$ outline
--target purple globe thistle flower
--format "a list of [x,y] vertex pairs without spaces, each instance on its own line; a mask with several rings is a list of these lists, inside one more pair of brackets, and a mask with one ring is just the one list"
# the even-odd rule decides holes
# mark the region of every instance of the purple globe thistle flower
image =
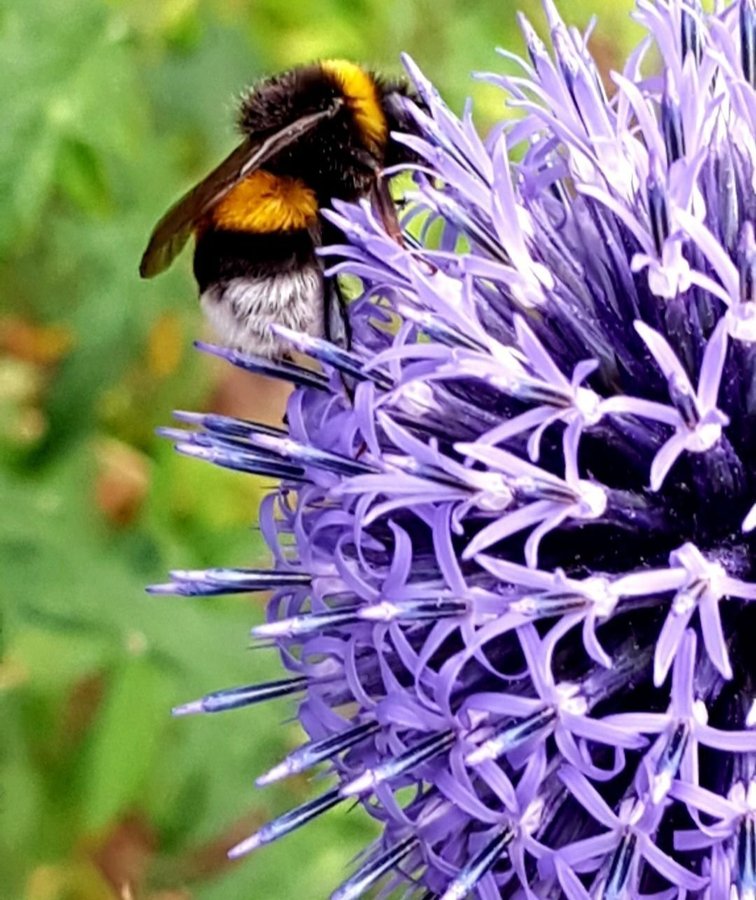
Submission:
[[[280,478],[282,486],[262,503],[260,524],[275,561],[272,570],[179,571],[158,591],[202,595],[273,589],[267,622],[253,631],[278,645],[289,676],[275,683],[221,690],[175,712],[215,712],[293,693],[308,741],[257,781],[262,785],[325,763],[336,781],[329,791],[269,823],[230,852],[236,857],[283,836],[333,806],[358,798],[382,825],[382,836],[332,898],[352,900],[378,885],[426,898],[747,897],[756,896],[756,665],[749,649],[756,622],[756,1],[738,0],[707,15],[695,0],[638,0],[635,17],[649,31],[607,96],[582,36],[546,1],[553,53],[522,19],[529,56],[515,75],[490,76],[524,114],[480,140],[468,111],[457,119],[411,62],[406,62],[423,105],[412,110],[418,133],[399,137],[419,159],[404,247],[391,240],[367,206],[339,206],[330,216],[347,240],[326,250],[333,272],[359,276],[363,293],[350,307],[355,346],[349,351],[279,328],[279,336],[320,363],[322,372],[212,349],[230,362],[294,382],[285,431],[220,416],[181,414],[192,430],[177,434],[179,450],[223,466]],[[642,61],[654,44],[662,62],[658,75],[642,75]]]

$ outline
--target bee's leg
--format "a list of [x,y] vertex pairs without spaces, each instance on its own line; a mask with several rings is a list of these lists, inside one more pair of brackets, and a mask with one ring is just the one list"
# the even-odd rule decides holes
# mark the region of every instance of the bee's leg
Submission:
[[389,185],[389,179],[385,177],[382,171],[376,171],[374,185],[371,192],[371,199],[375,209],[388,235],[401,246],[405,246],[400,225],[397,215],[395,203],[391,195]]
[[347,350],[351,348],[352,339],[351,328],[348,315],[347,305],[336,276],[325,278],[324,289],[324,333],[326,338],[338,347]]
[[[347,305],[336,276],[324,279],[324,333],[326,338],[341,349],[350,350],[352,345],[352,334]],[[356,380],[342,371],[340,377],[350,403],[354,398]]]
[[[374,206],[387,234],[401,247],[419,248],[419,244],[410,236],[405,240],[397,215],[397,204],[390,195],[389,181],[381,171],[377,171],[374,185],[371,192],[371,200]],[[426,260],[422,260],[428,274],[434,274],[437,270],[435,266]]]
[[372,178],[372,186],[370,190],[370,199],[374,209],[386,232],[397,244],[404,247],[404,242],[399,221],[396,212],[396,205],[391,195],[390,188],[390,180],[371,154],[366,152],[360,153],[354,154],[371,174]]

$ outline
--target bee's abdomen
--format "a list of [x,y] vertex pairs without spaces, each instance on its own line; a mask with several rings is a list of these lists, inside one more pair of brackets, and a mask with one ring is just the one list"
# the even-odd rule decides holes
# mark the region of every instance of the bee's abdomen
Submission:
[[215,331],[227,345],[246,352],[270,357],[284,355],[291,350],[272,333],[269,326],[275,323],[310,334],[322,335],[324,318],[323,297],[323,274],[315,255],[312,235],[306,230],[268,234],[217,230],[210,228],[198,234],[194,262],[195,275],[200,289],[202,306]]
[[201,292],[212,284],[239,277],[259,278],[296,271],[310,265],[318,265],[315,255],[312,235],[305,229],[295,231],[274,233],[259,233],[208,228],[197,235],[194,259],[194,273]]

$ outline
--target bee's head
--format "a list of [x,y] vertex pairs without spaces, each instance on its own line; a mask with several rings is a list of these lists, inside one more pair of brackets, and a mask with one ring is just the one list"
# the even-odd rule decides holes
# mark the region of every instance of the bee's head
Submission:
[[254,84],[242,94],[238,117],[238,126],[243,135],[252,137],[277,131],[291,125],[304,115],[329,108],[341,95],[338,84],[323,76],[321,65],[313,63],[288,70],[266,78]]
[[284,133],[303,117],[311,113],[331,109],[334,113],[265,164],[265,168],[276,173],[300,178],[316,192],[319,202],[326,203],[335,198],[353,200],[368,193],[377,172],[385,167],[412,160],[415,156],[405,147],[389,138],[392,131],[417,131],[408,101],[419,102],[405,82],[385,80],[356,64],[345,60],[323,60],[270,77],[257,84],[242,97],[238,120],[241,132],[253,140],[275,133]]
[[[418,132],[417,122],[411,111],[413,105],[424,110],[425,104],[405,81],[395,80],[379,82],[382,93],[382,104],[389,132],[400,132],[414,134]],[[416,155],[405,145],[393,140],[389,140],[386,146],[384,166],[387,167],[416,160]]]

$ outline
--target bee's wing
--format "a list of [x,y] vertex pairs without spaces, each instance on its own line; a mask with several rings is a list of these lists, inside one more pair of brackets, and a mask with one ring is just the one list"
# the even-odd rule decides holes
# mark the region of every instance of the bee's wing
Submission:
[[143,278],[149,278],[165,270],[184,246],[198,220],[205,214],[240,181],[311,130],[323,120],[334,115],[340,104],[338,98],[326,109],[304,115],[279,131],[260,139],[249,138],[233,151],[212,172],[174,204],[155,226],[140,263],[140,273]]

